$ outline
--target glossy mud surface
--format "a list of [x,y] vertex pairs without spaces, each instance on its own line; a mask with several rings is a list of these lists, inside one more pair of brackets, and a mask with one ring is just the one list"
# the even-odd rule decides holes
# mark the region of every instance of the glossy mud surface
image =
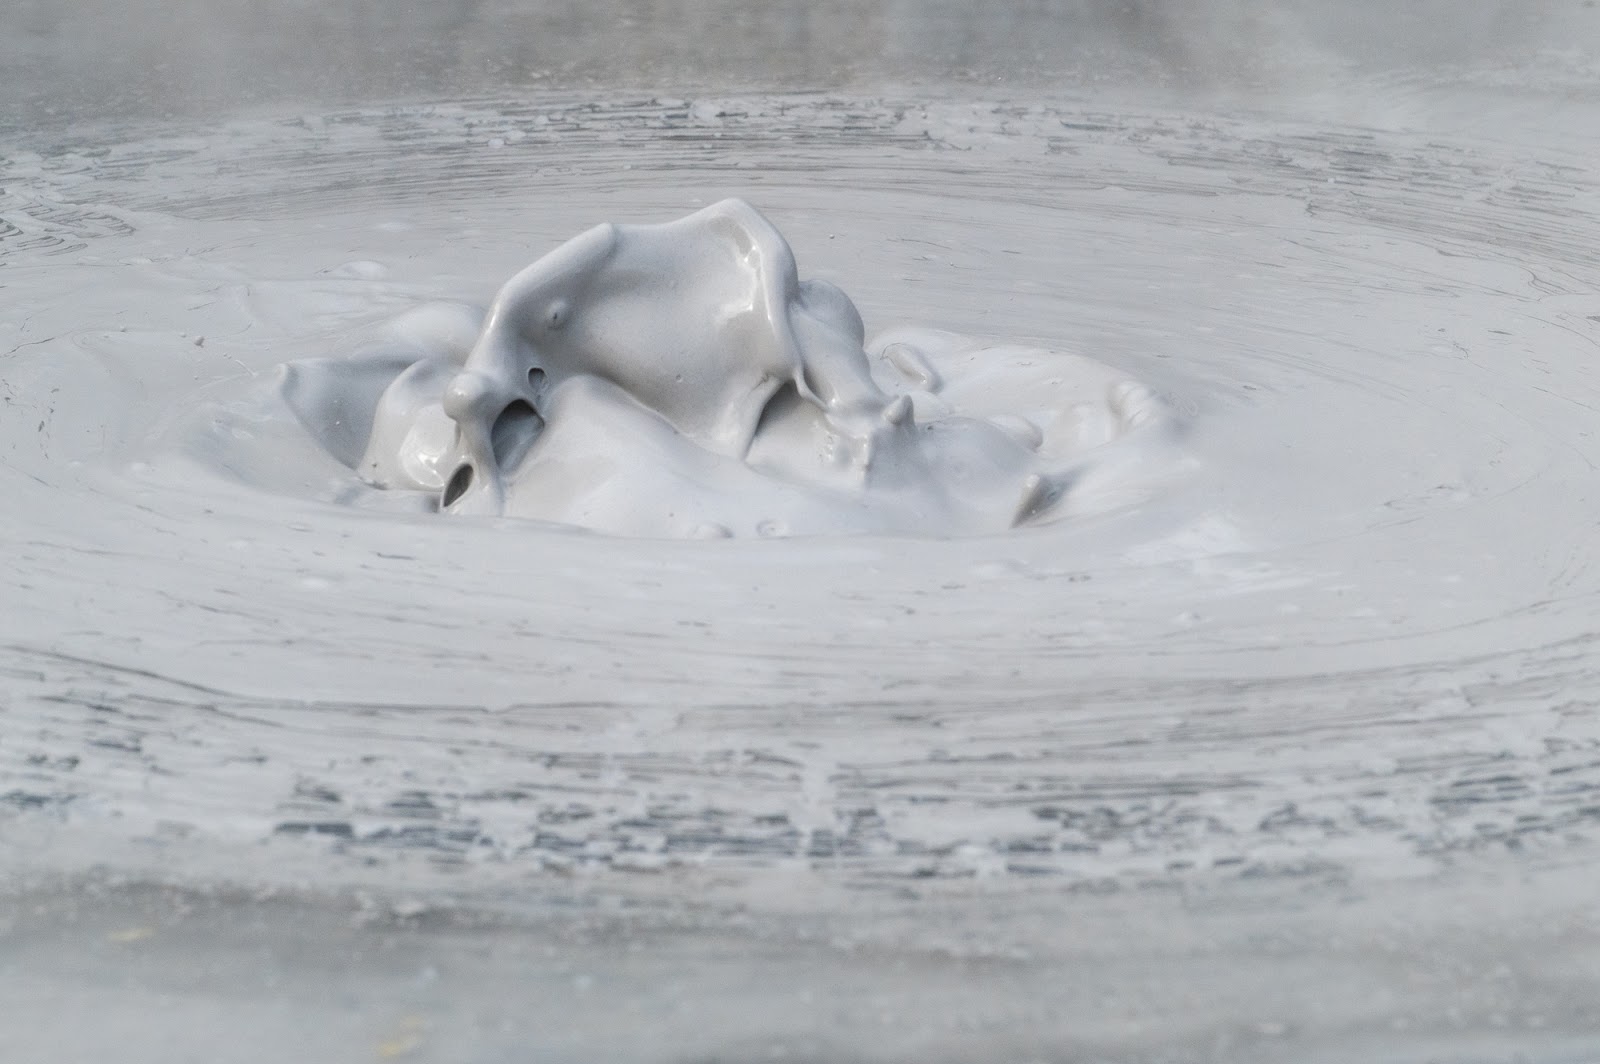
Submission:
[[[81,127],[10,134],[1,179],[1,528],[11,562],[1,585],[0,831],[12,855],[0,979],[35,1021],[0,1026],[21,1059],[72,1059],[114,1044],[135,1059],[171,1059],[151,1010],[172,1018],[204,1059],[635,1060],[1588,1060],[1600,1035],[1600,953],[1592,875],[1600,813],[1595,475],[1600,271],[1595,82],[1583,56],[1549,53],[1531,64],[1365,78],[1276,106],[1177,103],[1130,91],[656,95],[618,91],[328,109],[194,125]],[[623,541],[505,521],[357,511],[221,476],[202,433],[209,402],[284,361],[335,353],[381,321],[433,299],[484,302],[507,276],[584,225],[674,217],[732,194],[759,204],[815,275],[850,291],[872,331],[908,322],[1074,351],[1143,380],[1184,423],[1185,477],[1159,498],[1038,529],[953,541],[865,536],[706,542]],[[302,447],[265,419],[253,447]]]
[[[306,448],[281,445],[285,425],[263,431],[264,421],[294,422],[321,447],[305,477],[310,498],[460,516],[525,518],[544,527],[651,539],[879,535],[931,538],[997,534],[1147,500],[1156,481],[1178,476],[1173,419],[1145,386],[1088,358],[926,329],[895,329],[868,343],[858,309],[838,286],[799,276],[792,250],[770,222],[743,200],[729,198],[673,222],[636,226],[602,223],[567,241],[507,281],[487,308],[457,303],[426,303],[383,324],[366,343],[342,355],[290,362],[230,400],[204,402],[172,445],[250,486],[275,487]],[[328,456],[350,470],[342,480],[328,478]]]

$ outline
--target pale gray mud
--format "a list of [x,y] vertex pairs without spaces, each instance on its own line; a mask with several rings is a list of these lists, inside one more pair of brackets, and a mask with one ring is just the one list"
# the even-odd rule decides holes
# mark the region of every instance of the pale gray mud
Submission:
[[[0,995],[0,1059],[170,1061],[1556,1062],[1600,1060],[1600,163],[1600,12],[1587,5],[1318,6],[1045,4],[1007,15],[936,3],[834,3],[786,16],[675,16],[619,4],[518,14],[490,4],[307,7],[292,34],[236,6],[150,3],[116,37],[95,5],[19,4],[0,46]],[[759,207],[791,243],[803,273],[848,291],[873,334],[906,324],[1080,356],[1149,388],[1175,426],[1160,488],[1119,495],[1118,477],[1071,486],[1095,503],[1043,526],[961,538],[870,534],[704,541],[603,536],[527,520],[353,508],[334,497],[345,470],[252,395],[283,362],[348,355],[396,316],[444,300],[484,306],[509,276],[591,224],[658,224],[735,195]],[[283,462],[230,467],[241,447]]]

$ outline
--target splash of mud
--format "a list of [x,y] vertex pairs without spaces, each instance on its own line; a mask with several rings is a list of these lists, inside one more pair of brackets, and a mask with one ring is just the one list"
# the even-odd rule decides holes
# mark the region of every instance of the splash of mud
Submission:
[[[1092,509],[1091,492],[1067,490],[1122,456],[1124,502],[1138,491],[1128,450],[1161,435],[1168,419],[1145,387],[1085,358],[1016,346],[990,348],[955,334],[909,329],[894,330],[865,349],[862,317],[843,291],[824,281],[799,281],[793,254],[772,224],[741,200],[727,200],[667,226],[597,226],[511,279],[488,309],[434,304],[401,315],[356,357],[287,365],[277,391],[324,448],[377,490],[411,493],[418,509],[531,518],[621,535],[717,537],[889,532],[938,536],[993,533]],[[270,449],[250,451],[229,434],[228,451],[216,463],[231,470],[276,466],[286,457]],[[339,496],[367,499],[353,478]]]

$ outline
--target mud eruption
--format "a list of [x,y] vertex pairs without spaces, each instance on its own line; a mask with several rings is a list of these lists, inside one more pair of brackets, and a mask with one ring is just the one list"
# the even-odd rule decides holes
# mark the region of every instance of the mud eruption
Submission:
[[[13,130],[0,141],[0,818],[0,1060],[555,1062],[791,1061],[910,1064],[1028,1061],[1572,1064],[1598,1059],[1600,823],[1600,433],[1600,176],[1594,151],[1600,65],[1563,52],[1522,68],[1349,77],[1330,95],[1204,101],[961,81],[934,100],[874,83],[858,94],[649,97],[621,89],[312,108],[214,125]],[[841,296],[769,270],[780,311],[723,338],[710,305],[752,306],[764,287],[709,224],[657,226],[738,194],[760,203],[813,277],[844,289],[874,331],[904,321],[982,338],[905,331],[858,342]],[[559,292],[562,347],[540,340],[559,284],[612,271],[558,255],[488,306],[509,277],[605,219],[641,276],[631,285]],[[497,477],[504,506],[578,507],[586,491],[619,537],[490,511]],[[931,441],[944,431],[1027,466],[964,481]],[[564,487],[546,469],[561,431],[588,432],[598,464]],[[1025,6],[1058,34],[1066,5],[941,5],[982,30]],[[695,353],[738,355],[685,390],[654,360]],[[1049,508],[1010,527],[1028,473],[1062,490]],[[758,521],[785,519],[864,534],[762,538]],[[1600,40],[1600,8],[1573,7],[1570,40]],[[913,448],[882,415],[903,395],[920,434]],[[127,49],[109,17],[83,24],[96,47]],[[453,5],[385,5],[396,26]],[[963,32],[1008,71],[1019,53]],[[724,523],[735,539],[692,540],[697,524]],[[598,6],[608,31],[644,9]]]
[[1094,476],[1115,465],[1123,502],[1158,465],[1138,460],[1168,450],[1171,422],[1145,387],[1086,358],[1020,347],[988,347],[954,334],[910,329],[884,334],[865,349],[863,319],[847,295],[826,281],[800,281],[791,249],[771,223],[745,202],[731,198],[669,225],[595,226],[509,280],[486,311],[441,304],[402,316],[367,350],[351,358],[307,360],[284,368],[280,394],[321,444],[368,483],[452,513],[526,517],[621,535],[691,537],[881,532],[938,535],[991,534],[1104,504]]

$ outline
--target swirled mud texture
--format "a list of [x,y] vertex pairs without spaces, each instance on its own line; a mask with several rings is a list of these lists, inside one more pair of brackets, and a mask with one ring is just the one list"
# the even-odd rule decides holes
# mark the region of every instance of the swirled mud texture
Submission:
[[[1596,113],[1587,73],[1551,71],[1549,88],[1446,114],[1430,84],[1396,84],[1303,120],[1233,111],[822,97],[532,99],[346,111],[113,138],[16,139],[0,173],[0,528],[7,559],[0,585],[0,822],[12,907],[0,979],[35,1025],[3,1032],[17,1052],[114,1036],[139,1046],[141,1003],[157,999],[209,1059],[339,1058],[657,1060],[1584,1060],[1600,1027],[1593,863],[1600,854],[1600,501],[1600,172],[1579,127]],[[351,469],[400,430],[415,395],[387,390],[415,371],[440,395],[503,334],[475,317],[507,279],[597,221],[650,227],[737,196],[755,203],[801,254],[830,331],[856,339],[835,288],[871,323],[904,322],[1058,355],[1106,387],[1135,380],[1183,431],[1159,489],[1123,492],[1115,464],[1093,506],[1045,523],[951,519],[963,536],[920,536],[893,506],[837,535],[766,538],[717,507],[693,516],[734,538],[679,538],[694,529],[531,509],[542,521],[418,510],[473,462],[461,508],[516,456],[495,454],[494,422],[521,396],[548,435],[561,417],[557,363],[508,362],[486,380],[542,368],[552,392],[461,393],[471,453],[386,443],[376,458],[419,491],[376,490]],[[385,425],[310,429],[286,410],[276,366],[366,356]],[[719,403],[681,416],[607,393],[598,402],[726,457],[750,440],[751,409]],[[879,392],[916,389],[877,346],[868,365]],[[1053,409],[1052,378],[1030,378],[1028,402]],[[1012,467],[980,487],[1014,504]],[[504,513],[523,505],[516,474],[504,477]],[[665,474],[629,491],[678,497]],[[791,374],[790,407],[819,411]]]

